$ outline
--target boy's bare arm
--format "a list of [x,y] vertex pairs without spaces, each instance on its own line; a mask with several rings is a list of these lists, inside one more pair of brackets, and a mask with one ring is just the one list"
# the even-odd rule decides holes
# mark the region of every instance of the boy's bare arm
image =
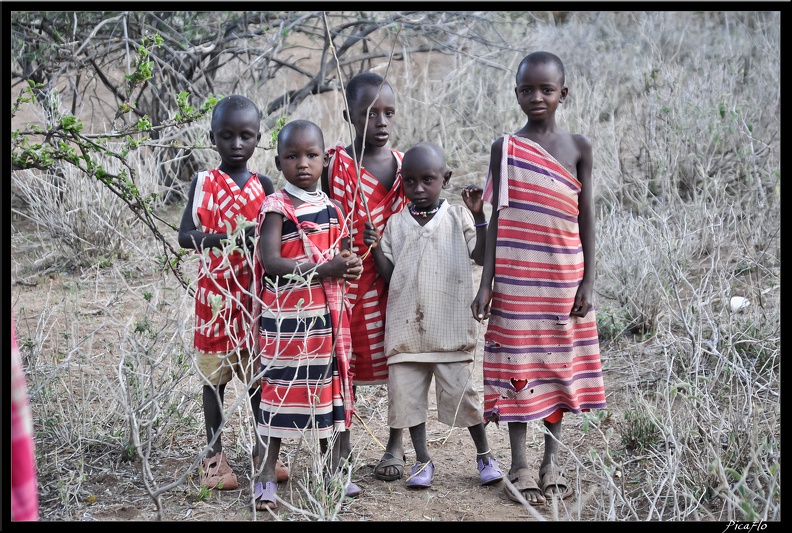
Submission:
[[462,197],[465,204],[468,208],[473,216],[476,229],[476,244],[471,254],[471,258],[479,265],[483,265],[487,236],[487,224],[483,208],[483,198],[482,200],[483,189],[475,185],[468,185],[462,191]]
[[263,189],[266,195],[269,196],[275,192],[274,185],[272,181],[267,175],[259,174],[259,179]]
[[269,213],[264,218],[260,227],[257,253],[262,266],[269,277],[284,276],[290,274],[307,275],[313,271],[319,278],[338,278],[350,281],[358,279],[362,270],[362,264],[359,258],[349,250],[345,250],[328,261],[319,264],[309,261],[300,261],[282,256],[282,244],[281,239],[283,224],[283,216],[277,213]]
[[[228,233],[209,233],[199,230],[195,225],[192,215],[194,205],[195,191],[197,184],[197,179],[193,177],[188,196],[188,200],[183,213],[180,223],[178,239],[179,244],[182,248],[200,250],[215,248],[222,248],[224,240],[228,239]],[[254,235],[254,227],[252,226],[245,230],[245,242],[247,243],[248,249],[252,250],[252,238]],[[241,246],[242,242],[238,241],[237,245]]]
[[580,236],[584,257],[584,274],[576,295],[572,310],[570,315],[582,317],[586,315],[592,307],[593,289],[595,274],[595,220],[593,202],[593,178],[592,174],[593,162],[592,146],[590,140],[582,135],[574,135],[575,142],[580,152],[580,158],[577,165],[577,177],[582,186],[578,201],[579,206],[578,223]]
[[503,138],[501,137],[492,143],[489,172],[491,177],[493,191],[492,206],[492,212],[487,229],[486,242],[481,280],[478,292],[470,306],[475,319],[479,321],[486,320],[490,314],[490,306],[494,276],[495,260],[495,249],[497,234],[499,213],[498,209],[500,182],[501,178],[500,171],[500,164],[503,146]]

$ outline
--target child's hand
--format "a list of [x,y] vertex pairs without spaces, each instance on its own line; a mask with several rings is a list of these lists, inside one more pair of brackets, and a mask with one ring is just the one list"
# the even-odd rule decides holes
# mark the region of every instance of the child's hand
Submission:
[[569,316],[581,317],[585,317],[592,308],[592,291],[591,284],[585,283],[581,283],[576,293],[572,309]]
[[378,244],[380,236],[378,232],[369,221],[364,222],[365,228],[363,232],[363,242],[368,246],[375,248]]
[[490,317],[490,306],[492,295],[492,290],[488,288],[484,287],[479,289],[471,305],[471,309],[473,316],[473,318],[479,322],[486,320]]
[[343,250],[337,257],[341,257],[345,262],[346,267],[342,277],[348,281],[353,281],[359,279],[363,271],[363,263],[359,256],[348,250]]
[[254,247],[255,235],[255,226],[251,226],[244,229],[241,239],[243,241],[237,243],[240,247],[245,246],[249,251],[253,251]]
[[473,214],[483,213],[483,208],[484,202],[482,198],[483,190],[482,188],[475,185],[469,185],[464,187],[461,193],[464,203]]

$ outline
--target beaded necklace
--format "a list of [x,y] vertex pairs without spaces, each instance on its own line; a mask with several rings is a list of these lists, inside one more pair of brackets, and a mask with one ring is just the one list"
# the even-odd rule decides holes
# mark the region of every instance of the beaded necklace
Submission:
[[424,211],[417,210],[413,204],[411,203],[408,204],[408,209],[410,213],[414,216],[420,216],[424,218],[433,215],[438,212],[441,206],[443,201],[441,200],[436,207],[432,208],[428,210]]
[[307,191],[294,185],[290,182],[286,182],[284,189],[286,192],[306,203],[315,204],[323,203],[324,192],[322,190],[318,189],[314,191]]

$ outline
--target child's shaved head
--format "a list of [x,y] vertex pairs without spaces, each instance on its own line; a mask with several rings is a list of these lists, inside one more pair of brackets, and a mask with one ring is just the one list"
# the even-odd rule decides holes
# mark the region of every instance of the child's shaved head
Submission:
[[533,65],[550,64],[555,66],[560,76],[561,85],[565,85],[565,71],[563,63],[559,57],[549,52],[543,51],[537,51],[525,56],[520,63],[517,70],[517,78],[519,79],[520,74],[523,69]]
[[425,168],[440,169],[445,169],[446,165],[444,153],[443,149],[433,143],[424,141],[416,144],[406,151],[403,160],[403,165],[413,165],[418,164]]

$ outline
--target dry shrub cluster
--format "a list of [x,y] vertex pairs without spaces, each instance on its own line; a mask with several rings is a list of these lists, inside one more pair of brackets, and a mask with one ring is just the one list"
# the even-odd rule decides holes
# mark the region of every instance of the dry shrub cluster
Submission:
[[[402,150],[422,139],[444,146],[453,174],[450,198],[466,183],[484,183],[491,142],[503,132],[516,130],[525,122],[512,93],[515,67],[525,53],[539,49],[555,52],[565,61],[570,95],[558,113],[561,126],[589,137],[595,149],[594,173],[597,214],[597,313],[610,409],[585,416],[581,425],[565,430],[568,465],[595,482],[582,499],[585,510],[561,514],[560,519],[680,521],[780,520],[780,15],[776,12],[572,12],[559,21],[524,13],[490,13],[489,40],[473,40],[454,54],[402,54],[401,60],[371,64],[396,87],[399,120],[393,146]],[[12,236],[12,302],[32,393],[44,520],[90,520],[83,484],[98,473],[142,485],[162,519],[161,497],[193,477],[200,459],[174,471],[166,459],[204,446],[200,391],[191,363],[192,301],[187,291],[156,270],[159,251],[102,185],[66,171],[61,177],[30,171],[12,173],[14,191],[24,199]],[[348,127],[341,119],[343,94],[335,92],[308,98],[288,118],[308,118],[322,125],[327,143],[350,140]],[[289,510],[291,520],[345,520],[338,501],[306,485],[302,507]],[[218,83],[221,90],[241,92],[262,103],[291,83],[289,76],[275,77],[260,88],[236,86],[231,68]],[[140,189],[164,192],[152,164],[156,157],[141,153],[136,160]],[[244,425],[229,425],[225,446],[248,458],[253,437]],[[26,301],[26,285],[52,286],[51,276],[72,274],[61,288],[47,289],[44,305]],[[230,419],[250,417],[241,384],[225,400]],[[361,407],[382,417],[387,406],[376,387],[361,389]],[[272,151],[261,149],[250,164],[278,181]],[[372,37],[373,46],[390,51],[395,31]],[[156,205],[164,220],[177,221],[180,206]],[[416,39],[430,39],[403,31],[393,51]],[[732,308],[732,297],[747,298],[747,307]],[[20,230],[21,220],[35,224],[36,233]],[[204,149],[206,165],[214,164],[213,152]],[[314,448],[306,441],[299,446],[307,453]]]

